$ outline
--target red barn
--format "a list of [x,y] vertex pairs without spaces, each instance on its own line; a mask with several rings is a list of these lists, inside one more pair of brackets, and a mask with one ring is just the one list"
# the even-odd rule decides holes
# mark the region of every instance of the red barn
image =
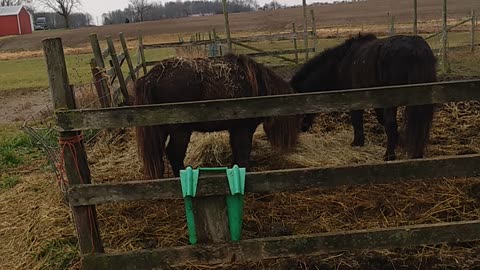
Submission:
[[32,17],[25,7],[21,6],[7,6],[5,7],[0,7],[0,36],[14,35],[31,34],[33,30]]

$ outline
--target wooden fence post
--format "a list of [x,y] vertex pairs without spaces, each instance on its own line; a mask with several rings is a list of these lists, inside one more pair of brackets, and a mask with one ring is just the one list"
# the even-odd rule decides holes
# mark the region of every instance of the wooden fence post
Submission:
[[232,43],[230,30],[228,14],[227,5],[227,0],[222,0],[223,11],[225,23],[225,27],[227,39],[227,44],[228,52],[232,52]]
[[395,34],[395,16],[392,15],[391,17],[390,24],[390,32],[389,34],[390,36],[394,36]]
[[[208,196],[204,197],[197,197],[192,199],[195,218],[195,225],[198,244],[204,244],[224,242],[230,241],[230,234],[226,201],[226,196]],[[202,185],[200,181],[198,185]]]
[[298,65],[299,61],[298,53],[297,36],[296,27],[295,23],[292,23],[292,34],[293,44],[295,52],[295,61]]
[[471,14],[471,52],[475,52],[475,44],[476,20],[476,14],[474,9],[472,9]]
[[129,72],[133,83],[134,82],[136,81],[136,76],[135,71],[131,58],[126,41],[125,37],[123,32],[120,32],[119,35],[124,55],[127,62],[129,68]]
[[413,26],[413,35],[418,35],[418,9],[417,0],[413,0],[414,9]]
[[312,29],[313,47],[313,52],[316,53],[317,51],[317,38],[316,25],[316,21],[314,11],[313,9],[310,10],[312,21]]
[[92,58],[90,63],[93,79],[94,77],[94,83],[101,106],[103,108],[111,107],[111,100],[110,93],[105,91],[103,85],[104,85],[107,78],[102,75],[102,71],[95,61],[96,60]]
[[102,107],[106,106],[107,107],[112,107],[112,100],[111,96],[110,89],[104,77],[100,73],[101,69],[105,69],[105,65],[103,57],[101,48],[96,34],[90,34],[90,40],[93,53],[96,65],[95,71],[92,68],[92,74],[94,78],[95,82],[94,82],[100,102]]
[[128,92],[123,74],[120,63],[118,59],[113,41],[111,36],[106,37],[110,54],[110,55],[112,59],[114,69],[120,86],[120,90],[122,94],[124,99],[124,103],[128,104],[129,100],[129,97]]
[[[49,79],[49,83],[55,109],[75,109],[74,95],[70,86],[63,49],[62,42],[60,38],[49,39],[43,40],[43,46],[47,67]],[[81,132],[60,132],[59,137],[60,141],[64,148],[64,163],[69,185],[90,184],[91,178]],[[72,211],[78,238],[80,250],[82,254],[100,253],[104,252],[97,221],[96,207],[93,205],[88,206],[78,206],[72,207]]]
[[145,51],[143,43],[143,37],[140,33],[139,36],[139,47],[141,63],[143,68],[144,74],[145,76],[147,73],[147,67],[146,62]]
[[309,48],[308,41],[308,28],[307,13],[307,9],[306,0],[302,0],[303,10],[303,22],[304,38],[305,56],[305,60],[307,61],[309,57],[308,46]]
[[448,60],[448,31],[447,26],[448,28],[447,21],[447,0],[443,0],[442,17],[443,24],[442,31],[442,53],[443,69],[446,73],[450,71]]

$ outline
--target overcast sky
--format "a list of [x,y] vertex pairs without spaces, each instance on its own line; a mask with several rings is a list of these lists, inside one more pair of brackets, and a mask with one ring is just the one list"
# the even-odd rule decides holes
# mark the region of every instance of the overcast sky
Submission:
[[[122,9],[128,6],[129,0],[81,0],[82,5],[78,11],[86,12],[90,13],[94,19],[94,23],[96,23],[98,19],[101,24],[101,15],[111,10],[118,9]],[[282,4],[290,5],[295,4],[301,4],[301,0],[276,0]],[[317,0],[313,1],[311,0],[307,0],[307,3],[318,2],[332,2],[335,0]],[[272,1],[270,0],[256,0],[261,5]],[[165,0],[161,2],[166,2]]]

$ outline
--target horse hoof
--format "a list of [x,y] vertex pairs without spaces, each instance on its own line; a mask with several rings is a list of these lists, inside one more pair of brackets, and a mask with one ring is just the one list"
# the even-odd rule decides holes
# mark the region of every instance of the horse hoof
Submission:
[[351,144],[352,147],[363,147],[364,145],[364,141],[356,142],[358,141],[353,141]]

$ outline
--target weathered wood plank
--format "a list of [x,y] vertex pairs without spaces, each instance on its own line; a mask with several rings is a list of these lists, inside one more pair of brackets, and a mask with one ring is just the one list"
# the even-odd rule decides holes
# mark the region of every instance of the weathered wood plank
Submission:
[[[294,49],[290,50],[269,51],[251,53],[243,54],[252,57],[260,57],[271,56],[286,55],[298,53],[303,53],[307,51],[314,52],[314,48],[311,48],[307,49],[298,49],[295,51]],[[158,61],[154,61],[152,62],[146,62],[152,65],[154,65],[160,62]],[[219,55],[214,57],[208,57],[211,58],[219,58],[224,57]],[[290,58],[289,62],[293,61],[297,60],[291,59]]]
[[200,102],[172,103],[159,105],[149,105],[133,107],[98,109],[89,109],[70,111],[60,111],[56,112],[58,128],[65,131],[89,129],[115,128],[163,124],[173,124],[248,118],[336,111],[348,111],[354,109],[377,108],[410,105],[415,105],[474,100],[480,100],[480,80],[472,80],[468,81],[448,82],[401,86],[381,87],[356,90],[348,90],[317,93],[284,95],[224,100],[215,100]]
[[[263,54],[268,53],[266,54],[280,59],[281,59],[285,61],[294,62],[295,64],[295,60],[290,59],[279,55],[278,54],[274,54],[274,52],[268,52],[264,50],[248,45],[244,43],[241,43],[237,41],[233,41],[232,39],[232,43],[238,46],[239,46],[258,52],[256,53],[261,53]],[[251,54],[246,54],[249,55],[253,55]],[[308,51],[307,49],[306,52]],[[271,54],[268,54],[269,53]]]
[[[55,109],[75,109],[74,95],[69,83],[62,42],[60,38],[43,40],[43,47],[46,60],[50,88],[53,99]],[[64,153],[64,165],[69,185],[87,184],[91,183],[90,171],[88,165],[87,157],[82,139],[80,139],[81,132],[60,132],[59,139],[65,144]],[[72,207],[72,211],[79,242],[80,251],[84,254],[104,251],[99,232],[95,206],[80,206],[78,207]]]
[[169,43],[149,44],[145,44],[144,47],[146,49],[155,49],[162,48],[181,47],[188,47],[202,45],[206,45],[212,43],[212,41],[208,40],[204,40],[206,41],[185,42],[175,42]]
[[205,264],[241,263],[272,259],[305,256],[317,256],[339,251],[350,250],[375,249],[388,249],[447,243],[456,243],[480,240],[480,221],[467,221],[463,222],[442,223],[429,225],[419,225],[377,229],[349,231],[295,236],[288,236],[247,240],[236,243],[228,243],[212,245],[205,245],[187,246],[125,253],[121,254],[110,254],[88,255],[83,257],[83,264],[86,269],[165,269],[169,267]]
[[[304,48],[309,48],[308,37],[308,26],[307,11],[307,7],[306,0],[302,0],[303,19],[303,23],[304,43]],[[308,49],[305,53],[305,61],[308,61],[309,57]]]
[[[308,48],[310,49],[299,49],[295,50],[295,49],[286,50],[270,51],[266,51],[253,53],[249,53],[245,54],[245,55],[253,57],[275,56],[282,55],[286,55],[298,53],[304,53],[308,50],[310,52],[314,52],[314,49],[312,48]],[[294,61],[296,60],[289,59],[289,61]]]
[[[453,25],[446,27],[446,30],[447,32],[459,26],[471,21],[471,18],[469,17]],[[444,31],[440,31],[429,35],[424,38],[426,40],[430,39],[442,34],[443,32]]]
[[92,34],[88,37],[90,37],[90,40],[92,49],[97,66],[101,67],[99,68],[103,68],[105,67],[103,54],[101,49],[97,35],[98,34]]
[[124,102],[127,103],[129,98],[128,92],[124,76],[121,68],[121,64],[119,59],[116,53],[115,47],[111,36],[107,36],[106,38],[110,53],[111,58],[113,63],[113,66],[115,70],[115,74],[118,79],[119,85],[120,85],[120,89],[124,99]]
[[[197,196],[192,199],[193,203],[193,209],[195,217],[196,234],[197,236],[198,244],[206,244],[226,242],[230,240],[230,234],[226,201],[226,196],[219,195],[221,196],[203,196],[201,197]],[[224,179],[224,184],[226,187],[226,182]],[[199,183],[200,187],[204,183]]]
[[103,51],[102,52],[102,56],[103,58],[107,58],[111,53],[109,50],[109,48],[108,48]]
[[476,23],[476,16],[475,9],[472,9],[471,12],[471,30],[470,28],[471,34],[471,43],[470,41],[471,48],[471,52],[474,52],[475,50],[475,41]]
[[418,7],[417,0],[414,0],[413,3],[414,8],[413,21],[413,35],[415,35],[415,37],[418,33]]
[[140,54],[141,64],[143,68],[143,72],[145,76],[147,73],[147,67],[146,62],[145,49],[143,43],[143,38],[142,34],[139,34],[138,40],[139,44],[139,50]]
[[296,25],[294,21],[292,24],[292,37],[294,49],[295,59],[296,64],[300,63],[299,62],[299,58],[298,55],[299,51],[298,50],[297,38]]
[[227,2],[226,0],[222,0],[222,6],[224,18],[225,29],[227,41],[227,44],[228,52],[233,52],[232,49],[232,40],[230,31],[230,27],[228,13],[227,6]]
[[312,35],[313,49],[312,47],[314,54],[317,50],[317,43],[318,41],[317,36],[316,23],[315,14],[313,9],[310,10],[311,15],[312,25]]
[[[131,58],[128,48],[124,33],[122,32],[118,34],[121,42],[123,53],[127,62],[129,70],[130,79],[134,82],[136,81],[136,75],[135,71]],[[128,78],[125,80],[128,81]]]
[[95,59],[92,59],[90,64],[91,66],[92,75],[94,79],[94,83],[98,98],[102,108],[112,107],[111,106],[111,98],[109,89],[105,89],[104,84],[105,86],[105,80],[107,80],[107,78],[102,75],[101,69],[96,63]]
[[[446,177],[474,177],[480,175],[480,155],[467,155],[460,156],[398,161],[384,163],[324,168],[294,169],[252,173],[247,173],[245,188],[246,193],[268,193],[301,191],[313,188],[323,188],[344,185],[380,184],[420,179],[436,179]],[[174,199],[182,198],[181,186],[179,180],[175,178],[168,179],[87,185],[74,186],[68,191],[70,204],[75,206],[139,200]],[[229,193],[225,183],[226,179],[224,175],[200,177],[197,196],[225,195]]]

